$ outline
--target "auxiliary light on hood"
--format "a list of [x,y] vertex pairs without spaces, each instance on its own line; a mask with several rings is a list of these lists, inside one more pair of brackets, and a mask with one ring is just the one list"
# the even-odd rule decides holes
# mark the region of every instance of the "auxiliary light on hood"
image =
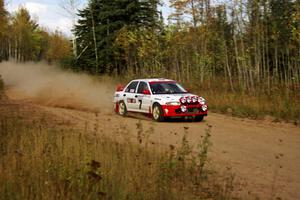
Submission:
[[196,97],[192,97],[192,103],[196,103],[198,100],[198,98]]
[[198,101],[201,105],[205,105],[206,101],[203,97],[199,97],[198,100]]
[[181,103],[184,104],[186,103],[186,98],[182,97],[180,100]]
[[188,103],[190,104],[191,102],[191,98],[189,97],[188,96],[186,100],[187,102]]
[[206,102],[204,98],[203,97],[193,96],[189,96],[185,97],[181,97],[180,100],[179,100],[181,104],[187,104],[185,103],[190,104],[196,104],[198,103],[202,105],[205,105]]

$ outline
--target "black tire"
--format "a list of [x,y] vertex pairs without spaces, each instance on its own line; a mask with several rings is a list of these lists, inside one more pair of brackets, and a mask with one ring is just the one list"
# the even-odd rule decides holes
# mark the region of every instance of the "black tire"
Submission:
[[125,105],[124,101],[120,101],[118,107],[118,114],[122,116],[126,116],[127,112],[126,103]]
[[200,122],[203,121],[204,117],[203,115],[197,115],[199,116],[195,116],[195,120],[196,122]]
[[163,111],[161,107],[157,102],[156,104],[154,104],[152,112],[152,116],[155,121],[160,122],[164,121],[165,119],[163,115]]

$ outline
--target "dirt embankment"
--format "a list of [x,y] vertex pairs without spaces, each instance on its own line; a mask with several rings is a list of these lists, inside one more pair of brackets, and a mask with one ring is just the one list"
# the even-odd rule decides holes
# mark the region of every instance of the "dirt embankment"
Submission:
[[[137,136],[136,124],[140,119],[145,131],[153,127],[149,140],[151,144],[158,148],[167,148],[171,145],[180,145],[184,130],[188,130],[188,140],[195,146],[199,140],[204,135],[207,123],[212,126],[212,135],[211,140],[213,145],[210,154],[213,165],[223,168],[231,168],[241,184],[236,186],[242,196],[250,193],[262,199],[279,199],[296,200],[300,199],[300,127],[289,124],[242,119],[212,113],[201,123],[177,122],[153,123],[150,119],[130,117],[124,118],[113,114],[111,105],[114,82],[108,79],[97,81],[87,75],[77,74],[62,71],[52,66],[29,63],[25,65],[19,65],[10,62],[0,64],[0,73],[5,81],[9,98],[17,100],[31,110],[35,110],[35,113],[47,113],[55,119],[60,119],[75,128],[95,130],[92,128],[97,125],[97,133],[109,135],[114,138],[119,137],[113,133],[125,126],[133,137]],[[76,108],[75,109],[55,108],[56,107]],[[100,111],[98,115],[90,111]]]

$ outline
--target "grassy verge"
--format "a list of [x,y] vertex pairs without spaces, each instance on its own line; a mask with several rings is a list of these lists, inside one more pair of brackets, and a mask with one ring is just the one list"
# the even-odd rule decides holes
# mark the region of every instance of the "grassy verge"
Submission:
[[[142,124],[136,124],[139,132],[138,144],[129,141],[125,143],[117,142],[103,136],[94,136],[88,133],[67,128],[49,128],[44,118],[29,124],[17,118],[13,111],[9,114],[0,114],[0,199],[232,199],[233,179],[231,175],[221,176],[207,166],[208,152],[210,145],[210,128],[206,129],[206,134],[198,145],[197,152],[193,152],[184,135],[180,148],[171,147],[164,152],[159,152],[147,146],[147,136],[152,131],[143,131]],[[121,135],[129,131],[123,128]]]
[[209,106],[212,111],[234,115],[232,116],[245,117],[255,119],[262,119],[268,116],[272,116],[271,120],[275,121],[279,121],[281,120],[286,121],[298,123],[297,122],[300,118],[300,107],[299,100],[295,97],[287,97],[284,95],[271,95],[271,96],[263,94],[256,96],[241,93],[223,92],[220,91],[218,92],[211,90],[209,91],[203,91],[198,93],[202,95],[207,98]]
[[281,86],[274,86],[269,93],[263,90],[256,89],[258,91],[247,92],[236,88],[234,92],[229,89],[230,87],[226,81],[222,79],[217,79],[212,82],[208,82],[201,85],[192,83],[185,83],[186,87],[191,89],[193,93],[199,94],[207,99],[210,110],[216,112],[228,114],[239,117],[245,117],[255,119],[262,119],[267,116],[274,121],[281,121],[294,122],[295,124],[299,123],[300,115],[300,93],[295,87],[289,88]]

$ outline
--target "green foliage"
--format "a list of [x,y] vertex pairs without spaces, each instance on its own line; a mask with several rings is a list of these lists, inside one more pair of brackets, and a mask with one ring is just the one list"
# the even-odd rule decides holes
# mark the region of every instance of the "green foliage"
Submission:
[[122,52],[116,52],[118,57],[124,59],[124,63],[127,67],[127,75],[136,75],[140,76],[151,77],[158,76],[163,73],[165,69],[163,67],[161,61],[163,55],[159,50],[163,47],[159,40],[159,34],[155,31],[150,29],[146,29],[132,28],[125,26],[119,31],[114,44],[118,49],[122,49]]
[[136,27],[154,27],[157,23],[157,1],[155,0],[140,1],[136,0],[123,0],[109,1],[105,0],[99,1],[92,0],[85,9],[79,11],[79,16],[80,18],[75,28],[74,32],[77,38],[78,50],[80,57],[77,63],[82,69],[94,73],[111,73],[116,70],[119,75],[124,70],[122,65],[124,60],[117,57],[115,57],[115,53],[120,53],[121,50],[114,45],[117,33],[125,26]]
[[8,50],[9,52],[9,44],[8,40],[9,32],[9,26],[8,13],[5,9],[4,4],[4,0],[0,0],[0,62],[3,60],[7,60],[9,56]]
[[65,65],[66,63],[65,59],[66,60],[69,60],[71,55],[71,45],[67,38],[61,33],[57,31],[56,31],[53,33],[49,34],[48,43],[48,47],[46,53],[46,58],[48,61],[49,62],[53,62],[57,63],[64,62]]
[[70,41],[64,35],[57,31],[51,33],[47,31],[40,27],[36,21],[30,16],[29,12],[26,8],[20,7],[14,14],[13,12],[9,18],[8,13],[5,9],[3,5],[3,1],[0,1],[0,62],[3,60],[8,60],[9,58],[13,58],[19,62],[47,60],[49,62],[53,62],[58,63],[66,57],[70,57],[71,53],[70,48]]
[[37,51],[38,53],[40,50],[40,46],[39,46],[41,38],[39,34],[38,33],[38,24],[33,20],[32,20],[30,15],[27,9],[21,7],[16,13],[13,17],[12,24],[12,30],[14,34],[12,36],[12,40],[15,41],[14,46],[16,50],[15,54],[14,56],[20,61],[36,60]]

